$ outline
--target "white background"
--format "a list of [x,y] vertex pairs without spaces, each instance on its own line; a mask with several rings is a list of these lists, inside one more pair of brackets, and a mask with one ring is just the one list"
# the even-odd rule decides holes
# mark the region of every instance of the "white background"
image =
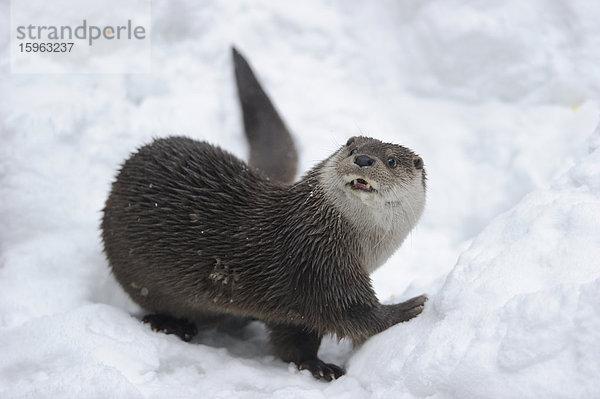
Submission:
[[[95,398],[184,397],[383,398],[592,398],[600,392],[600,155],[599,109],[600,101],[600,3],[592,1],[535,1],[473,2],[453,0],[348,2],[196,1],[177,0],[152,3],[152,74],[9,74],[9,24],[0,24],[1,74],[0,103],[0,397]],[[408,146],[423,156],[428,174],[428,202],[422,220],[395,256],[372,277],[380,300],[391,303],[426,291],[431,297],[421,317],[383,332],[354,352],[348,343],[329,339],[322,345],[322,358],[344,364],[349,374],[332,384],[321,383],[272,357],[263,326],[255,322],[235,336],[205,330],[190,344],[152,331],[136,319],[143,313],[125,295],[110,274],[99,236],[100,211],[117,168],[132,150],[156,137],[180,133],[218,144],[245,159],[247,151],[235,91],[229,46],[233,43],[247,56],[298,141],[303,172],[332,152],[349,137],[360,133]],[[2,2],[0,9],[7,22],[11,7]]]

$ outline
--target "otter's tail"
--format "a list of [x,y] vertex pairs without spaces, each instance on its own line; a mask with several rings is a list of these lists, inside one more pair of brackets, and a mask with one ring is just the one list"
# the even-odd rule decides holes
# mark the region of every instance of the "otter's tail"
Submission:
[[250,147],[250,155],[249,164],[259,169],[272,179],[286,183],[292,183],[296,174],[298,158],[297,151],[292,138],[284,123],[269,98],[260,85],[248,63],[236,48],[232,47],[234,66],[239,99],[242,108],[245,131]]

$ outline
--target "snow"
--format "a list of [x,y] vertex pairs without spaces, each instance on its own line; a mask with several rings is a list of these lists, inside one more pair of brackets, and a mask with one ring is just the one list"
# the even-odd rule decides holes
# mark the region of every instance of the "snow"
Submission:
[[[0,397],[97,398],[189,397],[284,398],[485,398],[596,397],[600,391],[600,148],[599,108],[600,104],[600,3],[588,1],[470,2],[457,0],[348,2],[316,0],[300,3],[257,1],[176,1],[152,3],[152,74],[11,74],[7,23],[0,36],[0,136]],[[117,167],[134,148],[156,137],[179,133],[216,143],[245,159],[247,151],[235,92],[229,47],[233,42],[247,56],[299,142],[303,172],[353,135],[362,133],[408,146],[423,156],[428,174],[428,200],[423,219],[398,252],[372,276],[379,298],[388,304],[426,291],[430,297],[422,316],[379,334],[354,351],[348,342],[327,338],[319,353],[325,360],[346,364],[348,375],[331,384],[322,383],[273,357],[264,327],[256,322],[235,333],[209,328],[189,343],[154,332],[137,320],[144,313],[125,295],[109,272],[99,237],[100,212]],[[8,19],[10,5],[2,2],[0,12]]]
[[[404,391],[423,396],[437,395],[441,397],[480,398],[593,397],[598,394],[597,376],[600,371],[598,352],[600,313],[600,274],[598,261],[600,257],[600,190],[584,183],[600,181],[600,147],[568,173],[564,181],[544,190],[538,190],[528,195],[512,209],[494,219],[463,253],[422,316],[413,322],[420,336],[413,336],[410,331],[395,327],[368,342],[351,360],[351,372],[369,376],[373,385],[379,380],[396,381],[387,389],[390,394]],[[393,365],[383,376],[368,366],[376,361]]]

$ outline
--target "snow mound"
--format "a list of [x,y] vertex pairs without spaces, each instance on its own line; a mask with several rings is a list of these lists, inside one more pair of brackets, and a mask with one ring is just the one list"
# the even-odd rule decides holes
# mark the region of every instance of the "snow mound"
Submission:
[[[463,254],[438,293],[434,295],[422,316],[410,322],[411,326],[396,326],[368,342],[351,360],[350,374],[368,378],[373,386],[387,384],[386,393],[407,392],[419,397],[433,395],[461,398],[529,398],[552,397],[589,398],[600,392],[600,356],[600,244],[600,147],[596,149],[550,189],[537,191],[528,195],[514,208],[495,219],[473,242]],[[373,368],[372,364],[386,364],[390,367]],[[600,128],[594,138],[600,137]]]
[[[3,355],[0,360],[0,384],[3,397],[22,397],[26,396],[40,398],[73,397],[98,397],[137,398],[141,397],[133,383],[143,383],[145,375],[158,367],[159,362],[156,351],[148,350],[149,339],[147,334],[139,330],[137,321],[122,311],[105,305],[97,304],[82,307],[62,314],[40,317],[17,328],[3,330],[0,346]],[[23,345],[23,343],[36,343],[33,345]]]

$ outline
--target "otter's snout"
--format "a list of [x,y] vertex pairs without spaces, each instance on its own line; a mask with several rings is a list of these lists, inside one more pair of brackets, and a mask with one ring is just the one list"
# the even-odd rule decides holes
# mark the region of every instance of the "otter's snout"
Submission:
[[372,166],[375,162],[375,160],[365,155],[360,155],[356,157],[355,156],[354,163],[359,166],[362,167]]

